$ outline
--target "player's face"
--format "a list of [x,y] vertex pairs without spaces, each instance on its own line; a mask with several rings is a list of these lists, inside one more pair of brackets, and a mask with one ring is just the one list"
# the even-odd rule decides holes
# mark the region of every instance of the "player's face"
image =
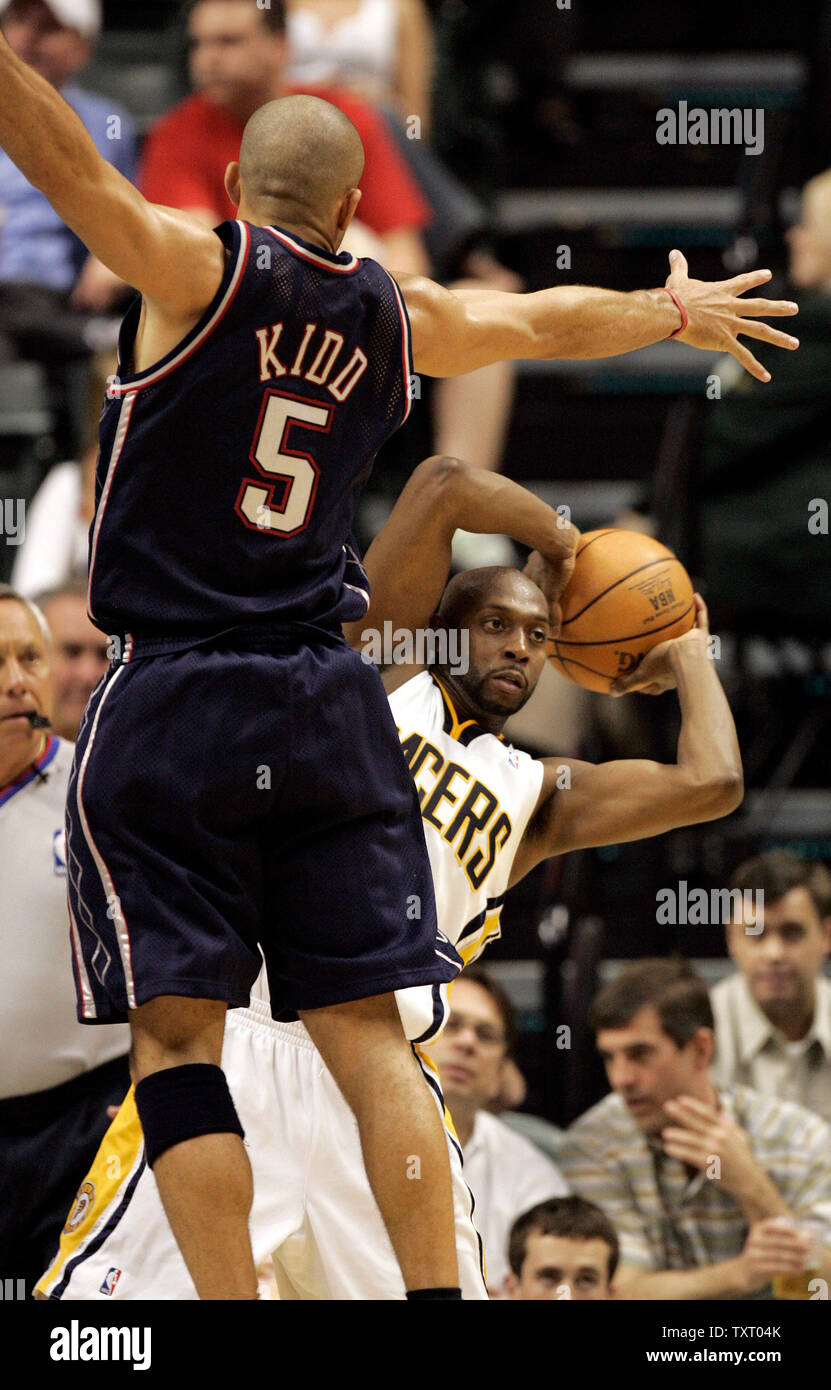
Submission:
[[282,36],[272,34],[264,24],[262,12],[254,3],[245,5],[226,0],[202,0],[191,13],[188,25],[189,62],[191,79],[195,88],[211,103],[232,110],[244,106],[257,96],[263,101],[276,94],[275,85],[279,80],[285,56],[285,43]]
[[829,211],[826,201],[815,188],[804,194],[800,221],[789,229],[786,234],[789,251],[789,277],[795,285],[807,288],[824,288],[831,284],[831,233],[829,229]]
[[43,740],[43,731],[33,729],[21,712],[32,711],[51,718],[52,712],[49,659],[46,641],[35,618],[23,604],[12,600],[5,600],[0,603],[0,769],[8,770],[17,766],[24,767],[27,761],[36,756]]
[[456,679],[472,705],[487,714],[507,717],[521,709],[533,693],[546,659],[546,643],[549,631],[547,610],[541,598],[535,598],[526,585],[508,580],[494,587],[487,601],[473,610],[469,619],[469,671]]
[[[807,889],[796,886],[775,903],[765,904],[759,920],[746,922],[741,911],[727,929],[729,954],[745,977],[751,993],[761,1009],[776,1022],[778,1018],[810,1009],[813,1002],[816,979],[831,948],[831,920],[823,922]],[[753,927],[752,933],[745,930],[748,925]]]
[[498,1093],[506,1047],[504,1024],[496,1003],[480,985],[461,978],[453,984],[450,1018],[441,1036],[430,1050],[441,1076],[442,1085],[451,1113],[454,1100],[461,1100],[478,1108],[492,1100]]
[[60,24],[44,0],[14,0],[2,17],[2,27],[9,45],[18,56],[54,86],[61,87],[89,60],[92,45],[78,33]]
[[92,624],[87,616],[85,600],[80,595],[66,594],[54,598],[43,608],[53,639],[51,662],[55,712],[53,722],[55,731],[62,737],[74,743],[86,705],[93,690],[108,669],[107,640]]
[[658,1013],[652,1006],[646,1006],[637,1012],[626,1027],[600,1030],[597,1036],[597,1046],[605,1065],[609,1085],[623,1100],[633,1120],[645,1134],[656,1134],[671,1122],[662,1109],[666,1101],[692,1092],[707,1061],[694,1039],[681,1049],[663,1031]]
[[603,1300],[611,1298],[608,1276],[610,1248],[601,1238],[581,1239],[531,1232],[527,1238],[525,1256],[520,1276],[511,1276],[508,1287],[511,1299],[537,1301],[545,1300],[568,1301]]

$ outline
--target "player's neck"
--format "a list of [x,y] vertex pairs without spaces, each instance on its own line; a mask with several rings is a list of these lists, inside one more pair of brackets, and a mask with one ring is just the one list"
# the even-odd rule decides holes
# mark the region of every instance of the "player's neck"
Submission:
[[501,734],[508,716],[485,711],[475,705],[457,679],[447,671],[441,670],[436,672],[452,701],[459,723],[463,723],[473,720],[488,732],[497,735]]

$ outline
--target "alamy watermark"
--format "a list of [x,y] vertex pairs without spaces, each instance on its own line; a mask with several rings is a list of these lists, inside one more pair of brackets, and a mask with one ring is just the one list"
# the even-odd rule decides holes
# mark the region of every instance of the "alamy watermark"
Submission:
[[438,665],[449,670],[453,675],[466,675],[469,669],[469,631],[465,628],[394,629],[391,621],[384,621],[381,630],[369,628],[361,632],[361,659],[366,663],[384,667],[403,664]]
[[759,156],[764,150],[764,108],[713,108],[689,107],[688,101],[681,99],[677,108],[663,107],[656,112],[656,142],[667,145],[743,145],[745,155]]
[[758,935],[763,931],[764,890],[715,889],[689,888],[686,880],[679,880],[678,889],[662,888],[656,894],[656,920],[659,925],[727,925],[735,921],[743,921],[745,934]]

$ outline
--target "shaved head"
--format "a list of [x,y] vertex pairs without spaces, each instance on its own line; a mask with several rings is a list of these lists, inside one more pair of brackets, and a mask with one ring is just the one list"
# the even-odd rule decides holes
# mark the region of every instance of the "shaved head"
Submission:
[[463,626],[474,610],[495,598],[497,594],[509,592],[514,599],[530,603],[538,602],[543,613],[548,612],[544,597],[536,584],[515,568],[499,566],[491,566],[462,572],[450,580],[443,594],[437,613],[447,626]]
[[298,224],[315,225],[327,224],[346,196],[358,186],[364,167],[364,150],[357,131],[348,117],[336,107],[317,97],[297,94],[269,102],[258,109],[246,124],[240,154],[240,180],[248,205],[268,212],[268,218],[284,225]]

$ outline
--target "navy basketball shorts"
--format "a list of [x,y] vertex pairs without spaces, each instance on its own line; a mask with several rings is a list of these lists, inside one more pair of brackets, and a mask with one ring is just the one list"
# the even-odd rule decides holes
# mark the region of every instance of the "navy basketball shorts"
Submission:
[[79,734],[67,803],[67,851],[70,918],[79,1021],[91,1023],[123,1021],[128,1011],[162,994],[246,1003],[264,956],[275,1019],[420,983],[450,981],[461,969],[460,957],[437,930],[434,892],[415,785],[406,766],[380,676],[337,635],[310,644],[294,635],[245,640],[245,651],[218,642],[159,655],[134,656],[112,667],[91,698]]

